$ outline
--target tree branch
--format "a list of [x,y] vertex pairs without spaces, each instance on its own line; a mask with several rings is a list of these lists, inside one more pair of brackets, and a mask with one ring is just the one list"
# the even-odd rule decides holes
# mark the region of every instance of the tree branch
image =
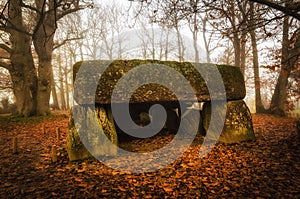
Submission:
[[0,90],[13,89],[13,87],[11,86],[1,86],[0,84]]
[[7,63],[3,62],[0,62],[0,67],[2,67],[10,71],[11,69],[11,65]]
[[294,10],[291,9],[287,7],[282,6],[278,4],[268,0],[248,0],[250,1],[265,5],[269,6],[270,7],[280,11],[287,15],[291,16],[299,20],[300,20],[300,14],[298,13],[298,9]]
[[56,44],[53,48],[53,50],[54,50],[66,44],[67,42],[71,41],[80,40],[84,38],[82,37],[78,37],[74,38],[69,38],[64,40],[60,43]]
[[29,9],[36,12],[36,13],[41,14],[41,13],[38,9],[34,7],[24,3],[25,2],[21,2],[21,6],[25,8]]
[[4,50],[10,54],[12,50],[11,48],[6,45],[2,43],[0,44],[0,48]]
[[70,9],[63,12],[59,14],[58,13],[57,20],[59,20],[65,16],[72,13],[76,12],[85,8],[86,7],[78,7],[76,8]]

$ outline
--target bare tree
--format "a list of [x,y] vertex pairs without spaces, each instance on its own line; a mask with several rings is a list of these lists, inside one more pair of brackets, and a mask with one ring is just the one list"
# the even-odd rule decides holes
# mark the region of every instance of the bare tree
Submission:
[[266,111],[263,105],[261,95],[261,87],[260,83],[259,66],[258,48],[257,45],[257,37],[255,29],[255,23],[254,21],[256,20],[254,15],[255,11],[254,3],[252,2],[250,2],[250,20],[249,18],[250,34],[252,47],[253,59],[254,81],[255,87],[255,104],[256,112],[258,113],[262,113],[266,112]]
[[294,20],[287,16],[283,20],[282,48],[281,57],[281,69],[278,77],[273,96],[272,97],[270,108],[270,112],[281,116],[285,115],[286,107],[287,90],[288,80],[290,76],[292,69],[299,64],[300,52],[300,30],[299,23],[296,22],[296,26],[291,34],[291,30],[293,26]]
[[163,59],[167,60],[169,55],[173,50],[174,52],[174,48],[172,48],[173,38],[169,38],[170,34],[170,29],[163,25],[164,24],[159,24],[159,25],[154,23],[146,17],[144,16],[139,16],[138,21],[138,27],[142,27],[140,28],[135,31],[140,41],[140,45],[139,47],[142,52],[141,53],[143,58],[146,59],[156,59],[163,60]]
[[[0,46],[10,54],[10,63],[1,63],[0,66],[8,69],[12,78],[13,85],[17,108],[17,114],[26,116],[35,114],[40,115],[48,114],[50,110],[49,102],[51,90],[52,67],[51,63],[52,57],[52,52],[54,48],[54,36],[57,29],[57,21],[71,13],[92,5],[92,1],[87,3],[79,0],[69,1],[65,0],[61,1],[39,0],[32,1],[18,0],[9,0],[1,4],[2,8],[0,16],[0,30],[9,34],[9,44]],[[38,58],[36,70],[33,58],[33,52],[35,52]],[[34,47],[34,51],[32,51],[32,43]]]
[[[94,22],[98,24],[96,29],[98,30],[96,37],[100,39],[100,45],[99,43],[95,46],[97,50],[99,56],[106,56],[109,60],[115,59],[119,59],[123,58],[124,49],[125,47],[123,43],[126,39],[122,33],[126,28],[125,18],[121,7],[114,3],[102,6],[100,5],[97,6],[97,12],[93,12],[90,17]],[[92,46],[89,42],[88,45]],[[99,22],[99,18],[102,20]],[[99,47],[101,48],[99,53]]]
[[182,22],[185,20],[185,16],[183,12],[183,7],[185,6],[185,2],[183,1],[179,1],[167,0],[162,2],[158,1],[153,2],[154,5],[153,10],[154,15],[150,14],[149,17],[154,19],[152,20],[157,23],[167,27],[168,28],[174,28],[175,31],[177,36],[177,46],[178,52],[177,56],[179,61],[184,61],[185,51],[185,47],[184,43],[182,39],[181,30]]

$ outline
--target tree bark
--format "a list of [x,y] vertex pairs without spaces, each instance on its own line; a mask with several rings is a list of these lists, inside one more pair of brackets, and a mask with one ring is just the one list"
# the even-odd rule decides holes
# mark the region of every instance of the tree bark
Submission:
[[193,28],[190,28],[193,36],[193,44],[195,52],[195,62],[198,63],[200,62],[199,54],[198,43],[198,29],[197,18],[197,14],[195,11],[193,18]]
[[275,88],[274,93],[272,97],[270,106],[269,111],[274,114],[277,115],[281,116],[285,116],[285,110],[286,100],[287,90],[288,78],[290,74],[291,68],[290,64],[288,60],[289,58],[289,54],[288,50],[289,46],[289,17],[287,16],[284,18],[283,25],[282,47],[281,69]]
[[10,40],[12,44],[11,57],[10,55],[11,62],[11,66],[9,70],[12,79],[13,87],[13,91],[16,99],[17,111],[14,115],[23,116],[30,116],[35,114],[36,107],[37,101],[36,102],[37,90],[37,78],[32,55],[31,46],[31,37],[25,33],[27,31],[23,23],[22,9],[18,1],[11,1],[9,6],[10,20],[12,26],[18,27],[22,31],[18,31],[12,28],[8,31],[10,34]]
[[234,34],[233,39],[234,53],[235,57],[234,62],[235,66],[241,67],[240,66],[240,61],[241,55],[240,57],[241,49],[240,40],[237,34]]
[[59,108],[58,99],[57,95],[55,82],[53,72],[52,70],[51,86],[51,92],[53,100],[53,104],[52,107],[54,110],[58,110]]
[[206,52],[206,57],[207,63],[211,63],[210,53],[209,44],[207,40],[206,33],[207,29],[206,28],[208,20],[209,19],[205,16],[204,20],[203,18],[202,20],[203,28],[202,37],[203,35],[204,44]]
[[[16,100],[17,108],[16,115],[24,116],[39,115],[47,115],[50,111],[50,107],[49,102],[51,93],[52,69],[51,63],[53,47],[54,46],[53,39],[57,26],[56,21],[69,14],[84,8],[79,1],[54,1],[36,0],[32,1],[14,0],[12,1],[7,1],[7,6],[1,7],[1,14],[2,22],[0,25],[1,30],[9,34],[9,41],[11,47],[5,46],[5,44],[1,44],[1,47],[10,54],[10,63],[1,63],[0,66],[8,69],[12,78],[13,90]],[[38,59],[36,66],[33,58],[32,43],[33,43]],[[85,6],[90,3],[82,2]]]
[[[38,79],[37,110],[37,115],[46,115],[50,113],[50,103],[49,105],[51,90],[52,68],[51,59],[52,61],[52,55],[54,43],[54,35],[57,27],[56,24],[56,18],[55,13],[54,2],[49,4],[49,10],[46,15],[44,20],[36,27],[36,31],[33,37],[33,43],[36,51],[38,55]],[[39,6],[44,6],[42,0],[36,0],[36,6],[41,10],[43,9]]]

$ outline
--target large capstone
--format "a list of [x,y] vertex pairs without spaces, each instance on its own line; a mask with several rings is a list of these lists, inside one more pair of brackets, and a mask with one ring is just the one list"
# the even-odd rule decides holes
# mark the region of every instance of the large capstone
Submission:
[[[251,114],[247,106],[243,100],[239,100],[235,101],[227,101],[227,111],[221,106],[216,105],[214,110],[211,110],[211,102],[207,102],[204,104],[202,113],[203,119],[203,124],[205,129],[207,133],[208,138],[213,140],[217,140],[223,143],[237,143],[243,141],[247,141],[255,139],[254,131],[253,130],[252,119]],[[215,111],[217,119],[221,121],[223,115],[226,116],[224,126],[223,125],[223,130],[220,135],[219,132],[208,132],[208,130],[210,123],[212,111]],[[224,124],[219,123],[213,125],[222,125]],[[226,113],[222,115],[222,111],[226,111]]]
[[96,158],[100,156],[112,156],[117,154],[117,146],[118,142],[116,130],[114,125],[112,121],[112,117],[110,112],[107,114],[104,108],[96,108],[95,112],[88,108],[79,106],[75,106],[69,122],[69,131],[67,139],[67,150],[69,157],[70,161],[79,160],[94,157]]
[[[73,68],[73,74],[75,91],[74,95],[75,101],[79,104],[110,104],[113,91],[115,92],[115,99],[114,103],[128,103],[128,95],[131,103],[156,102],[173,102],[178,101],[177,97],[174,92],[163,85],[152,83],[143,85],[145,81],[150,76],[156,76],[168,83],[175,84],[181,97],[180,101],[191,101],[196,94],[198,101],[211,101],[211,96],[207,86],[207,82],[223,81],[227,100],[232,100],[243,99],[246,93],[245,88],[244,79],[239,67],[224,65],[204,64],[198,63],[151,60],[124,60],[106,61],[100,60],[98,61],[86,61],[76,63]],[[214,89],[214,100],[223,100],[224,96],[224,91],[221,86],[218,90]],[[184,85],[179,83],[182,76],[188,81],[188,85],[192,87],[193,91],[192,93],[187,92],[188,88]],[[125,75],[129,79],[124,84],[119,85],[119,89],[116,89],[116,85]],[[142,85],[132,95],[127,91],[131,88],[135,88],[138,85]],[[147,69],[144,68],[137,73],[133,72],[138,70],[139,66],[147,66]],[[216,79],[218,71],[221,75],[220,80]],[[164,66],[171,69],[169,70],[165,69]],[[151,70],[152,75],[149,74]],[[156,69],[152,70],[151,67]]]

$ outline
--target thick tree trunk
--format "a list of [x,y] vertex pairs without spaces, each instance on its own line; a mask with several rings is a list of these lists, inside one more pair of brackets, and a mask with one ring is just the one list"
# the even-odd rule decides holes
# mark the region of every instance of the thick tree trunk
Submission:
[[[51,63],[53,47],[53,40],[57,25],[56,21],[67,15],[81,9],[79,2],[75,1],[69,2],[60,2],[54,1],[36,0],[25,3],[21,0],[14,0],[12,1],[7,1],[7,6],[3,7],[2,18],[2,30],[10,35],[10,39],[11,47],[7,47],[6,51],[10,54],[10,64],[4,63],[0,66],[7,68],[11,74],[14,92],[16,98],[17,110],[15,114],[22,116],[39,115],[44,115],[50,113],[50,107],[49,103],[51,91],[52,71],[52,67]],[[38,57],[38,64],[36,67],[34,64],[32,52],[32,42]],[[29,18],[28,16],[32,16],[36,18]],[[24,12],[26,16],[23,16],[23,10]],[[68,7],[65,9],[65,4]],[[57,9],[61,7],[64,9]]]
[[[30,74],[29,76],[28,71],[30,71],[29,67],[25,67],[25,66],[21,64],[13,63],[14,69],[11,70],[10,73],[12,79],[13,85],[13,92],[15,97],[17,109],[13,114],[16,116],[30,116],[35,114],[36,108],[36,78],[34,74]],[[19,74],[24,74],[22,75]]]
[[52,75],[51,70],[52,66],[51,65],[51,61],[44,60],[40,60],[39,63],[38,73],[39,73],[38,85],[37,106],[37,115],[46,115],[50,114],[50,103],[49,105],[51,90],[51,77]]
[[11,19],[9,19],[12,26],[18,27],[20,30],[24,30],[24,32],[16,30],[12,28],[9,30],[10,36],[10,40],[12,45],[11,52],[11,67],[9,70],[12,79],[13,85],[13,91],[16,99],[17,111],[14,115],[23,116],[30,116],[35,114],[37,101],[36,102],[37,90],[37,78],[32,55],[31,46],[31,37],[26,34],[26,29],[23,24],[23,20],[22,11],[21,7],[18,1],[11,1],[9,9]]
[[279,75],[274,92],[273,96],[272,97],[271,104],[269,109],[270,113],[281,116],[285,116],[285,110],[286,94],[288,75],[288,71],[282,69]]
[[289,17],[285,17],[284,19],[283,26],[282,49],[282,54],[281,69],[272,98],[271,103],[269,110],[272,113],[281,116],[285,116],[285,110],[286,100],[287,90],[288,78],[290,74],[291,67],[289,61],[287,61],[289,58],[289,54],[288,50],[289,46]]
[[[42,24],[38,26],[35,33],[33,37],[33,43],[36,51],[38,55],[38,65],[39,63],[38,72],[38,78],[37,109],[37,115],[46,115],[50,113],[50,103],[49,105],[51,90],[52,68],[51,59],[52,61],[52,55],[54,43],[54,36],[56,29],[56,18],[54,6],[54,2],[49,4],[49,11],[45,17]],[[43,5],[43,0],[36,0],[37,9],[38,7],[40,10]]]

